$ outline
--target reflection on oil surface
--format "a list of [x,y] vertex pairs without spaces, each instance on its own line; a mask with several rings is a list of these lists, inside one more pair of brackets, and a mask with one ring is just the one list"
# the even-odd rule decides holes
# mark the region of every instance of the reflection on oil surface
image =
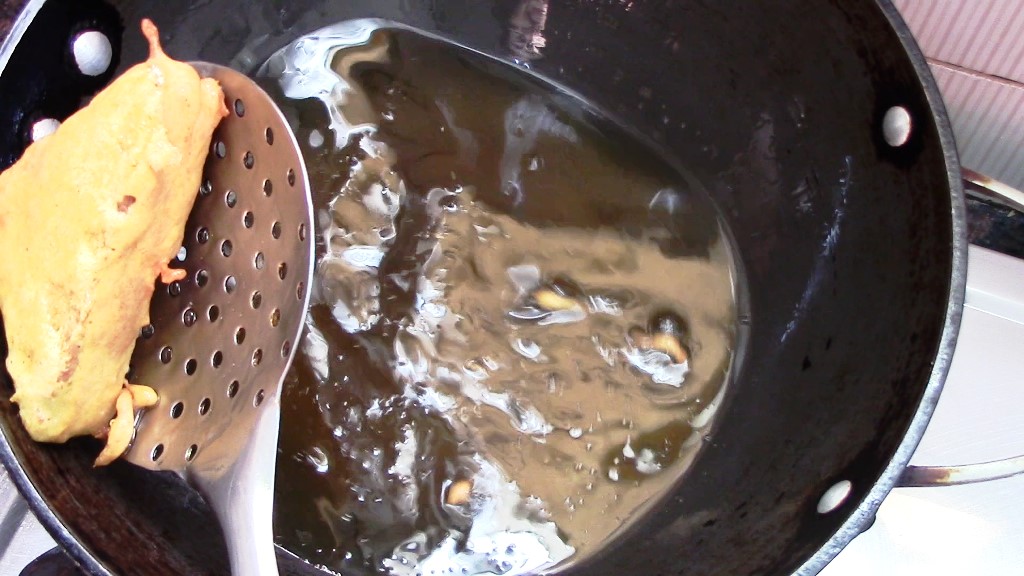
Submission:
[[314,193],[318,260],[309,325],[284,391],[275,519],[278,542],[308,560],[348,574],[524,574],[580,557],[594,549],[677,480],[700,445],[732,358],[735,316],[730,251],[713,208],[690,180],[661,162],[646,148],[578,102],[505,65],[380,22],[348,22],[298,40],[271,58],[259,73],[292,122],[306,159]]

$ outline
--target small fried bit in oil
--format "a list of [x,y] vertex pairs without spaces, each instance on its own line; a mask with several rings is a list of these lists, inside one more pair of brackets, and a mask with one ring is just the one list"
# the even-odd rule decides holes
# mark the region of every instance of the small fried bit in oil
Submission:
[[629,333],[629,338],[636,347],[648,350],[656,350],[667,354],[672,360],[674,364],[682,364],[689,360],[689,354],[686,348],[680,341],[676,334],[661,332],[652,335],[637,327],[633,327]]
[[472,490],[472,480],[466,479],[460,479],[455,481],[448,487],[445,502],[450,505],[457,506],[465,505],[469,502]]
[[548,311],[560,311],[571,310],[579,307],[579,303],[575,300],[569,297],[563,295],[550,288],[541,288],[535,292],[532,296],[533,301],[540,307]]

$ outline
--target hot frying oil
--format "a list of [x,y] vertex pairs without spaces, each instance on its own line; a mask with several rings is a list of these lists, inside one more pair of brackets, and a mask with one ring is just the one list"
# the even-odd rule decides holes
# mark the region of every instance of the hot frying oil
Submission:
[[291,121],[305,156],[313,190],[317,236],[317,268],[307,329],[284,391],[275,516],[277,542],[305,559],[347,574],[525,574],[585,557],[652,504],[679,478],[698,449],[731,365],[735,334],[734,269],[717,214],[693,182],[595,112],[512,67],[407,31],[372,22],[348,22],[301,39],[271,57],[259,74]]

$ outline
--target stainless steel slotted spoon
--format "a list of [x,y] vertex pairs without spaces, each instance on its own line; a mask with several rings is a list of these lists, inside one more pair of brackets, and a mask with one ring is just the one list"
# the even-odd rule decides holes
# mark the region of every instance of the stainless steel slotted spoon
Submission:
[[313,262],[312,213],[308,180],[298,146],[283,115],[267,94],[245,75],[215,64],[192,63],[201,76],[214,78],[221,84],[230,113],[215,130],[200,189],[187,225],[182,249],[174,266],[186,269],[186,279],[157,289],[151,304],[151,325],[143,329],[132,359],[131,381],[153,386],[161,397],[159,403],[139,416],[133,443],[124,458],[148,469],[177,471],[202,493],[217,515],[227,542],[234,575],[277,575],[272,529],[273,495],[282,381],[294,355],[308,303]]

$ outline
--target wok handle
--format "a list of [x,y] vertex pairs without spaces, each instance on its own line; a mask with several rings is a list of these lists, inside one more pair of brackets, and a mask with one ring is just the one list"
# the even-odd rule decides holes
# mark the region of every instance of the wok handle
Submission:
[[[907,466],[896,485],[902,487],[933,487],[970,484],[1002,479],[1024,474],[1024,455],[988,462],[954,466]],[[963,167],[962,176],[965,181],[975,185],[965,188],[968,194],[1001,204],[1020,212],[1024,212],[1024,193],[1015,189],[1008,185]]]
[[1019,191],[1006,184],[966,168],[961,168],[962,178],[976,187],[965,187],[966,194],[975,196],[1001,204],[1020,212],[1024,213],[1024,192]]
[[1002,479],[1024,474],[1024,455],[1005,459],[982,463],[954,466],[908,466],[901,475],[897,487],[933,487],[970,484]]

